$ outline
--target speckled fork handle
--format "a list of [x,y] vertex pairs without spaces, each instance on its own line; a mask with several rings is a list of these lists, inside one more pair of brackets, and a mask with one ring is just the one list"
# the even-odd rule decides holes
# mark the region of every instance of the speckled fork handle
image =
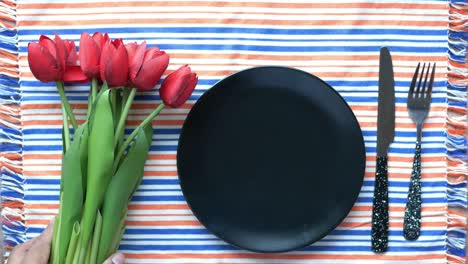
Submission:
[[404,222],[404,228],[403,232],[405,239],[410,240],[415,240],[419,237],[420,233],[421,217],[421,173],[421,142],[419,138],[416,143],[416,146],[412,172],[407,202],[405,211]]

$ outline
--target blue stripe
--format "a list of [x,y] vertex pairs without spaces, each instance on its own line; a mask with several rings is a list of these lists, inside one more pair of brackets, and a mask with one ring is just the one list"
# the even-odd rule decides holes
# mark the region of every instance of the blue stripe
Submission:
[[[370,96],[342,96],[348,103],[355,103],[376,102],[378,98],[376,93],[372,92]],[[46,101],[55,101],[58,103],[61,101],[58,95],[54,93],[54,95],[44,96],[32,96],[23,98],[23,101],[27,102]],[[136,96],[134,100],[141,101],[161,101],[159,95],[147,95],[143,96]],[[67,98],[71,101],[87,101],[88,97],[87,96],[68,95]],[[407,103],[407,96],[405,93],[404,96],[395,98],[396,103]],[[436,97],[432,99],[432,103],[444,103],[448,100],[445,98]],[[200,95],[193,95],[188,99],[193,100],[198,100],[200,97]]]
[[[43,146],[45,145],[37,146],[26,145],[22,148],[24,152],[35,151],[54,151],[54,152],[63,150],[61,145],[49,145]],[[160,145],[154,146],[154,145],[150,147],[150,151],[177,151],[177,145]],[[390,153],[409,154],[414,153],[414,149],[409,144],[408,148],[400,148],[390,147]],[[429,149],[425,148],[422,151],[423,154],[436,154],[445,152],[445,148],[433,148]],[[366,147],[366,153],[376,153],[376,147]],[[464,153],[460,152],[460,156]],[[456,153],[455,151],[452,153]]]
[[[178,179],[150,179],[144,178],[142,182],[143,185],[178,185],[179,183]],[[60,180],[58,179],[43,179],[29,178],[27,181],[28,184],[41,185],[39,184],[48,185],[56,185],[60,184]]]
[[[22,131],[24,135],[47,134],[59,134],[61,133],[61,129],[51,128],[26,128]],[[163,135],[180,134],[181,129],[169,128],[154,128],[153,130],[154,134],[159,135]],[[134,130],[132,129],[127,129],[124,131],[128,134],[129,134]],[[73,133],[73,129],[71,129],[71,133]]]
[[[344,52],[366,52],[379,51],[381,46],[380,45],[370,46],[296,46],[271,46],[249,45],[236,44],[230,45],[220,45],[206,44],[202,45],[194,44],[159,44],[159,48],[169,51],[172,50],[218,50],[249,51],[279,52],[337,52],[335,53]],[[447,52],[448,48],[446,47],[407,47],[397,46],[391,47],[388,48],[393,52],[423,53],[438,53]],[[21,47],[20,52],[27,53],[27,47]]]
[[[227,34],[231,33],[254,34],[279,35],[360,35],[395,35],[434,36],[438,37],[447,35],[447,30],[434,30],[429,28],[421,29],[363,29],[359,28],[349,29],[298,29],[290,28],[286,29],[276,28],[270,28],[258,26],[254,28],[244,27],[194,27],[190,26],[184,27],[161,27],[156,26],[152,27],[118,27],[120,28],[109,27],[99,28],[99,32],[120,33],[124,32],[128,34],[137,33],[206,33]],[[38,30],[32,29],[21,29],[17,32],[19,36],[36,35],[42,34],[47,35],[60,34],[79,35],[84,31],[78,24],[75,28],[60,29],[60,28],[51,29],[43,28],[38,34]]]
[[[54,152],[63,150],[61,145],[56,145],[36,146],[26,145],[22,148],[24,152],[33,151],[45,151],[43,152],[50,151],[54,151]],[[176,145],[164,146],[159,145],[157,146],[152,146],[150,147],[150,151],[174,151],[178,150]],[[1,146],[0,149],[1,151]]]

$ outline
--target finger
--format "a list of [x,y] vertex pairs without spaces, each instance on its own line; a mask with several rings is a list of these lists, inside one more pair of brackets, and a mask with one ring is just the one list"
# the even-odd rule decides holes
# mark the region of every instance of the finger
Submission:
[[120,253],[116,253],[116,254],[111,255],[108,259],[107,258],[103,264],[123,264],[125,263],[125,259],[124,255]]
[[31,247],[35,247],[37,243],[43,243],[48,244],[50,245],[52,241],[53,237],[53,223],[54,225],[53,219],[40,235],[35,238],[31,240]]
[[23,259],[28,252],[33,242],[33,240],[29,240],[24,243],[16,246],[17,247],[14,247],[10,254],[8,258],[8,263],[11,264],[17,264],[21,263]]
[[53,233],[54,221],[52,220],[47,227],[40,236],[40,239],[48,243],[51,243],[53,237]]
[[47,264],[49,259],[50,251],[51,244],[53,235],[53,221],[43,232],[43,233],[34,239],[29,250],[23,260],[24,263],[28,263]]

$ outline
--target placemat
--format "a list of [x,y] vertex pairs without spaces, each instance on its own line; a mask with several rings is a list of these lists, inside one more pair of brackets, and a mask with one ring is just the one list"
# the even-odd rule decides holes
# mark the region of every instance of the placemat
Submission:
[[[57,33],[78,43],[81,32],[108,32],[112,38],[123,38],[125,42],[146,40],[150,46],[156,45],[171,55],[169,72],[188,63],[199,76],[199,84],[190,100],[181,109],[166,109],[154,123],[155,134],[143,181],[130,206],[127,228],[120,247],[130,263],[427,263],[464,263],[466,218],[448,207],[466,207],[466,154],[464,133],[466,128],[466,71],[467,1],[391,0],[284,0],[166,1],[138,0],[133,1],[87,0],[5,0],[0,3],[2,26],[0,33],[0,121],[3,216],[5,244],[10,247],[38,235],[57,211],[61,155],[61,115],[58,95],[54,84],[41,84],[32,76],[27,63],[27,43],[38,39],[41,34],[50,35]],[[262,65],[279,65],[293,67],[313,73],[331,84],[345,99],[355,113],[362,128],[366,146],[367,162],[364,184],[354,208],[340,226],[322,240],[304,249],[282,254],[257,254],[241,250],[225,243],[208,232],[191,213],[180,190],[176,166],[176,148],[181,127],[191,107],[201,95],[220,79],[239,70]],[[389,155],[390,236],[388,253],[373,254],[370,245],[371,214],[375,167],[379,48],[388,46],[393,56],[396,90],[396,136]],[[406,241],[402,234],[403,217],[412,165],[417,129],[407,114],[406,99],[411,78],[418,62],[437,62],[437,67],[431,111],[423,129],[422,160],[423,196],[423,219],[421,237],[416,241]],[[130,125],[137,125],[160,99],[156,90],[137,95],[137,103],[130,115]],[[68,86],[69,99],[79,119],[85,118],[88,84]]]

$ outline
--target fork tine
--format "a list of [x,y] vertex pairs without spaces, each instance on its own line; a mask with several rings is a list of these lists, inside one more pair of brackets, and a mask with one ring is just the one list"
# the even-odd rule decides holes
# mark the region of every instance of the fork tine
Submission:
[[[428,76],[430,71],[431,65],[432,64],[428,63],[428,67],[426,72],[425,73],[424,82],[421,91],[421,97],[423,98],[427,98],[428,88],[426,84],[427,84]],[[423,71],[421,75],[424,75],[424,71]]]
[[419,77],[418,86],[416,92],[416,96],[414,97],[421,97],[422,95],[421,87],[422,79],[424,74],[425,68],[425,63],[424,63],[421,71],[421,75]]
[[418,63],[417,67],[413,76],[412,81],[410,87],[409,93],[408,94],[408,98],[412,98],[414,94],[414,90],[418,74],[420,65],[420,63]]
[[432,91],[434,79],[435,75],[436,63],[434,63],[433,66],[431,74],[430,81],[428,87],[427,98],[428,96],[429,102],[430,102],[432,94]]

